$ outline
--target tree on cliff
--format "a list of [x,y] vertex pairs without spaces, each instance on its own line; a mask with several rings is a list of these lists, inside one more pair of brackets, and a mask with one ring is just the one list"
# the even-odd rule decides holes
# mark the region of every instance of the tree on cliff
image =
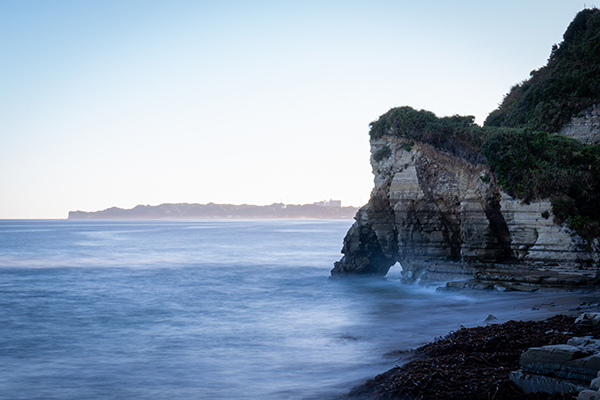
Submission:
[[593,8],[580,11],[563,34],[563,42],[553,46],[547,65],[530,73],[530,78],[514,86],[505,97],[500,107],[489,115],[485,122],[485,126],[525,128],[550,132],[556,132],[574,116],[593,104],[600,102],[600,9]]

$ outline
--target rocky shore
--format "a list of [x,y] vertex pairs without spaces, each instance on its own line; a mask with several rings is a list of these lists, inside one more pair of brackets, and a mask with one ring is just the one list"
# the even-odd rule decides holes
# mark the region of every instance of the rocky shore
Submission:
[[600,367],[600,323],[600,298],[596,292],[583,296],[580,291],[569,297],[557,293],[557,299],[563,304],[543,304],[548,308],[556,307],[561,314],[539,321],[508,321],[500,324],[492,314],[484,322],[485,326],[467,328],[463,327],[435,341],[408,352],[409,361],[377,376],[352,390],[342,399],[353,400],[475,399],[537,399],[576,399],[581,400],[600,399],[600,393],[594,385]]

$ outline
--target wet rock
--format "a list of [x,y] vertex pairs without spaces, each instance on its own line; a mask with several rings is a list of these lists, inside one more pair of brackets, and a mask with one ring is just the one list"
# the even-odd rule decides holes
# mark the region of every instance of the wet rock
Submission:
[[555,370],[555,366],[560,367],[563,363],[588,356],[590,353],[582,351],[580,348],[565,344],[561,344],[559,345],[550,345],[542,347],[535,347],[527,349],[520,358],[520,364],[525,370],[536,373],[549,373]]
[[600,400],[600,392],[593,390],[584,390],[579,393],[577,400]]
[[[598,339],[594,339],[590,336],[586,336],[584,337],[575,337],[571,339],[567,342],[568,345],[578,347],[582,347],[594,345],[594,346],[598,344]],[[577,321],[579,317],[575,320],[577,324]]]
[[569,345],[578,347],[585,351],[593,352],[596,353],[600,352],[600,339],[595,339],[590,336],[584,337],[576,337],[571,339],[566,343]]
[[558,393],[577,393],[588,388],[585,382],[572,381],[543,375],[531,374],[521,371],[517,371],[510,374],[510,380],[525,393],[535,393],[542,392],[551,394]]
[[600,325],[600,313],[583,313],[576,319],[575,324],[577,324],[591,326],[596,327]]
[[447,282],[445,290],[452,291],[469,289],[508,291],[534,292],[539,290],[566,291],[577,290],[596,281],[594,276],[583,272],[572,272],[568,273],[555,271],[527,269],[523,270],[490,269],[484,268],[480,268],[471,279],[457,281]]
[[555,345],[553,346],[546,346],[539,348],[530,348],[521,356],[520,363],[523,371],[534,374],[555,376],[560,378],[586,381],[590,381],[595,378],[600,370],[600,356],[595,354],[591,351],[583,348],[567,345]]
[[589,382],[596,377],[600,368],[600,354],[595,354],[590,356],[567,362],[561,367],[559,375],[567,378],[585,380]]
[[[577,386],[599,390],[600,384],[600,340],[588,335],[570,338],[566,344],[541,346],[527,349],[520,357],[521,370],[511,373],[511,381],[521,388],[525,393],[536,392],[549,392],[547,393],[580,391],[584,389],[575,390]],[[597,328],[592,323],[600,314],[582,313],[575,321],[577,326],[582,327]],[[587,391],[579,397],[584,398],[594,398],[597,394]]]
[[497,320],[497,317],[493,316],[495,315],[489,314],[484,320],[483,322],[490,323],[491,323]]

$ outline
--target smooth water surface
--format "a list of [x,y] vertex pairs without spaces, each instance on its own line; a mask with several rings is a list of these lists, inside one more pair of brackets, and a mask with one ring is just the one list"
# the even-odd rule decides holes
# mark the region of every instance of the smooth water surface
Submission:
[[479,325],[490,312],[505,320],[528,312],[521,295],[494,294],[471,296],[435,292],[435,288],[401,284],[397,270],[384,279],[329,279],[329,271],[340,256],[341,242],[352,221],[285,220],[237,221],[4,221],[0,221],[0,399],[322,399],[348,391],[351,387],[401,362],[390,351],[415,347],[462,325]]

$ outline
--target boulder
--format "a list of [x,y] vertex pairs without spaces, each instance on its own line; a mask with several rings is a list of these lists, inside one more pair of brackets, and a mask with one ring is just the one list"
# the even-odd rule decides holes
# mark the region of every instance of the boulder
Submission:
[[595,378],[600,370],[600,354],[596,354],[591,348],[586,349],[585,346],[579,347],[572,346],[568,345],[552,345],[535,348],[531,348],[524,352],[520,360],[520,364],[524,372],[541,375],[552,375],[561,378],[588,381],[588,382]]
[[576,319],[575,324],[580,324],[589,326],[596,327],[600,325],[600,313],[583,313]]
[[587,384],[580,382],[567,380],[548,376],[533,374],[529,374],[522,371],[517,371],[510,374],[510,380],[525,393],[530,393],[543,392],[552,394],[555,393],[576,393],[581,391],[587,389]]
[[520,359],[520,363],[523,368],[526,368],[532,372],[537,372],[539,369],[535,366],[538,364],[547,364],[551,370],[558,369],[554,366],[559,366],[568,361],[574,360],[588,356],[591,353],[584,352],[578,347],[566,344],[562,344],[560,345],[552,345],[530,348],[524,352]]
[[579,393],[577,400],[600,400],[600,392],[593,390],[584,390]]
[[[589,336],[571,338],[567,344],[553,345],[528,348],[520,357],[521,370],[510,373],[510,380],[526,393],[538,392],[557,393],[570,393],[581,392],[579,399],[600,399],[600,370],[600,340]],[[585,326],[590,326],[600,315],[596,313],[583,313],[577,319],[581,325],[586,322]]]

